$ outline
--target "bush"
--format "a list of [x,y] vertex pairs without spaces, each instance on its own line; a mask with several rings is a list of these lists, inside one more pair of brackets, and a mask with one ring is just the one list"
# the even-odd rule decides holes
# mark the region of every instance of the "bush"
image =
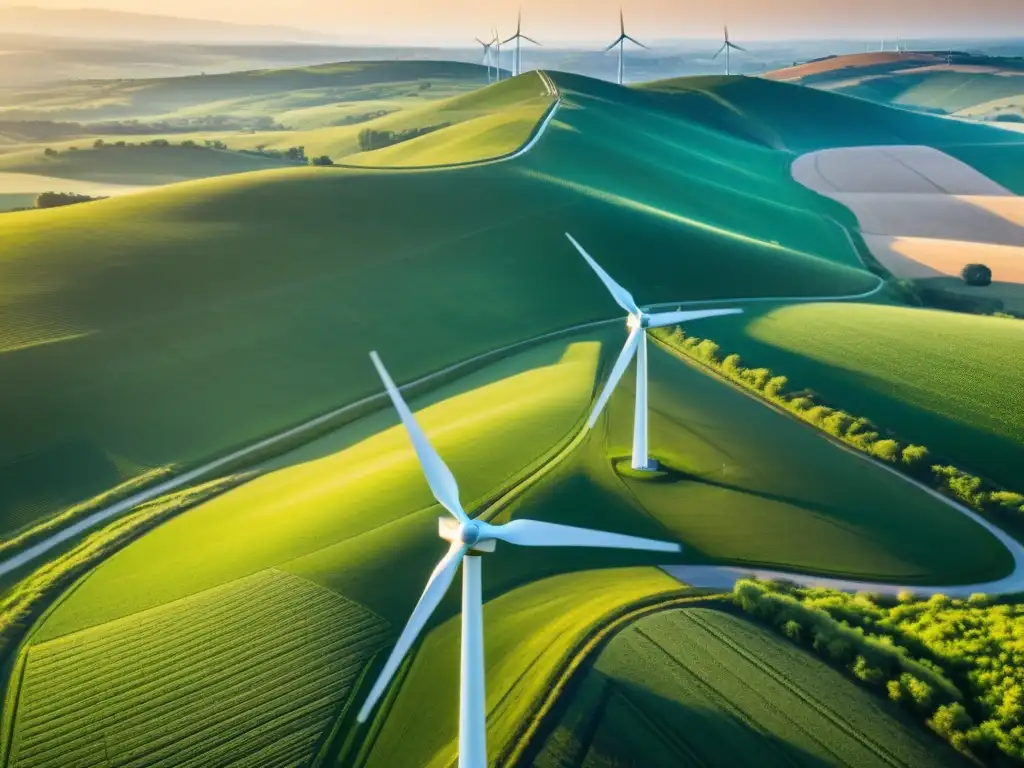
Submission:
[[188,149],[194,149],[198,148],[198,144],[194,140],[188,139],[181,142],[181,147]]
[[899,445],[896,441],[889,439],[879,440],[871,445],[870,450],[871,454],[889,463],[896,463],[900,457],[900,449]]
[[326,155],[322,155],[314,158],[310,161],[312,165],[324,167],[325,166],[334,166],[334,161],[330,157]]
[[205,140],[204,143],[207,148],[218,150],[227,150],[228,148],[226,144],[222,141],[218,140]]
[[50,157],[56,156],[60,153],[58,151],[52,148],[47,148],[43,151],[45,156]]
[[39,195],[36,200],[36,208],[43,209],[54,208],[97,200],[102,198],[70,193],[44,192]]
[[103,149],[106,145],[102,138],[97,138],[92,146],[96,149]]
[[987,286],[991,284],[992,280],[992,273],[990,268],[982,264],[966,264],[961,271],[961,277],[967,285],[976,286]]

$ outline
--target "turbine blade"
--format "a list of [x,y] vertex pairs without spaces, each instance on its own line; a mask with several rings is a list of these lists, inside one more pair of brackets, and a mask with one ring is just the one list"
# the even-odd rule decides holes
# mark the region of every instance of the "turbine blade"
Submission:
[[488,537],[516,545],[525,546],[585,547],[625,549],[668,552],[680,552],[682,548],[679,543],[662,541],[538,521],[520,519],[498,526],[487,526],[482,533]]
[[742,51],[744,52],[748,52],[746,48],[743,47],[736,44],[730,43],[730,47],[736,50]]
[[620,6],[620,30],[622,35],[625,36],[624,19],[624,13],[622,8]]
[[529,37],[525,35],[519,35],[522,39],[541,47],[544,47],[540,43]]
[[652,314],[648,314],[649,327],[655,328],[678,324],[687,321],[719,316],[742,314],[744,309],[737,308],[727,309],[682,311]]
[[615,301],[630,314],[639,316],[641,313],[630,293],[611,278],[569,233],[565,235],[588,263],[608,289]]
[[357,716],[357,722],[365,723],[377,702],[383,693],[398,667],[402,659],[408,652],[452,583],[462,557],[469,548],[459,542],[452,544],[444,558],[438,563],[427,582],[424,590],[375,683]]
[[588,429],[592,429],[604,407],[618,383],[624,374],[641,340],[640,335],[644,330],[640,328],[633,328],[620,354],[613,367],[605,386],[600,395],[588,420]]
[[650,48],[637,40],[627,35],[623,38],[629,41],[642,48],[646,50],[651,50]]
[[454,517],[462,522],[468,522],[468,518],[462,508],[459,498],[459,490],[453,474],[435,450],[418,424],[376,352],[371,352],[371,358],[394,406],[398,412],[409,436],[428,484],[434,496]]
[[724,50],[725,51],[728,46],[727,42],[716,52],[712,58],[712,61],[716,60],[721,54]]
[[621,37],[614,42],[605,48],[604,52],[611,50],[617,46],[625,38]]

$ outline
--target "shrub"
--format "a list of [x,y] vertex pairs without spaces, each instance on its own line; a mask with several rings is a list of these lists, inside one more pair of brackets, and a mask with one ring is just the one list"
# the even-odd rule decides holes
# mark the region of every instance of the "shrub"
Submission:
[[204,143],[207,148],[218,150],[227,150],[228,148],[226,144],[222,141],[218,140],[205,140]]
[[896,463],[900,457],[900,449],[899,445],[896,441],[889,439],[875,441],[870,448],[871,454],[887,462]]
[[902,455],[902,460],[904,464],[909,465],[919,464],[927,460],[929,454],[928,449],[923,446],[915,445],[909,445],[903,448]]
[[334,161],[330,157],[326,155],[322,155],[314,158],[310,161],[312,165],[317,166],[334,166]]
[[36,207],[40,209],[45,209],[65,206],[97,200],[102,198],[88,196],[69,193],[45,192],[39,195],[36,200]]
[[186,139],[181,142],[181,147],[188,149],[193,149],[198,148],[198,144],[194,140]]
[[300,146],[290,147],[284,154],[285,159],[294,162],[307,162],[307,159],[304,147]]
[[44,156],[51,157],[56,156],[60,153],[56,150],[48,147],[44,151]]
[[102,138],[97,138],[92,146],[96,149],[103,149],[106,145]]
[[987,286],[991,284],[992,280],[992,273],[990,268],[982,264],[966,264],[961,271],[961,277],[967,285],[976,286]]

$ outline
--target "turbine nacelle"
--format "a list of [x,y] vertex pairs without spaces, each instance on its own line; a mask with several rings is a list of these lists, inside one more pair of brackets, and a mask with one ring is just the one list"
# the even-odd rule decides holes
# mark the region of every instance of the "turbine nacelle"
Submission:
[[642,313],[639,316],[631,313],[627,317],[626,326],[632,330],[639,329],[647,329],[651,327],[651,320],[650,316]]
[[439,537],[453,544],[457,544],[469,547],[471,552],[492,553],[496,548],[496,539],[487,537],[481,523],[474,522],[464,523],[450,517],[442,517],[438,519]]

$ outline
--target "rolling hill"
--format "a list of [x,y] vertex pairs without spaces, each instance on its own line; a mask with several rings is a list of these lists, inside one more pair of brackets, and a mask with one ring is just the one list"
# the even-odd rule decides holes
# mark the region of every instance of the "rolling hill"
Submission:
[[984,120],[1024,122],[1024,59],[992,57],[955,52],[875,52],[832,57],[768,73],[767,79],[798,84],[873,101],[922,111]]
[[[3,277],[0,376],[13,439],[0,459],[5,527],[10,531],[153,467],[188,465],[364,396],[378,386],[364,357],[371,344],[395,356],[395,374],[401,381],[491,349],[609,314],[608,301],[564,236],[570,230],[645,301],[858,294],[874,289],[879,281],[864,270],[845,229],[830,218],[843,210],[794,183],[788,173],[788,154],[705,123],[705,114],[674,108],[672,96],[634,92],[583,78],[559,76],[564,105],[532,152],[512,162],[458,170],[391,172],[307,168],[248,173],[192,182],[61,210],[6,214],[0,220],[0,273]],[[642,269],[633,256],[648,253]],[[446,282],[423,278],[443,272]]]

